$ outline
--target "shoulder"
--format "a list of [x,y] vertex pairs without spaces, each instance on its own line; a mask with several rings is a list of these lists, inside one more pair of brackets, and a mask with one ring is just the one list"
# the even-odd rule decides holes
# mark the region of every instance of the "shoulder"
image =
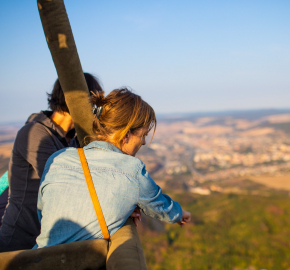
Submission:
[[85,149],[85,153],[89,167],[90,169],[95,170],[102,170],[114,172],[114,173],[127,175],[129,177],[133,178],[137,178],[137,176],[140,172],[144,166],[144,163],[139,159],[135,157],[130,156],[117,151],[109,151],[99,148],[91,148],[89,149]]
[[71,147],[69,148],[64,148],[58,151],[53,153],[48,159],[46,162],[44,170],[42,177],[42,181],[40,182],[43,182],[45,176],[50,172],[50,173],[55,172],[59,175],[65,171],[71,171],[77,169],[78,171],[81,167],[80,161],[78,155],[76,148]]
[[24,138],[30,136],[38,136],[39,139],[39,136],[47,135],[48,133],[47,128],[43,125],[37,122],[31,122],[25,125],[18,131],[17,135],[16,140],[19,139]]
[[75,164],[77,160],[79,164],[79,158],[78,153],[76,148],[72,147],[67,147],[69,148],[64,148],[52,154],[47,161],[47,164],[52,164],[60,166],[62,165],[66,166],[71,165],[75,165]]
[[23,154],[27,151],[33,151],[38,153],[41,152],[45,153],[49,156],[57,150],[55,143],[55,139],[46,127],[39,123],[35,122],[30,122],[24,126],[19,130],[15,139],[14,145],[13,149]]
[[44,141],[46,145],[51,139],[47,131],[41,124],[34,122],[30,122],[22,127],[17,133],[14,144],[13,150],[22,152],[23,151],[28,151],[28,149],[31,149],[38,148],[40,143],[44,143]]
[[138,177],[138,176],[143,169],[145,168],[145,164],[139,159],[135,157],[124,154],[119,154],[118,161],[118,167],[128,174],[134,175],[134,177]]

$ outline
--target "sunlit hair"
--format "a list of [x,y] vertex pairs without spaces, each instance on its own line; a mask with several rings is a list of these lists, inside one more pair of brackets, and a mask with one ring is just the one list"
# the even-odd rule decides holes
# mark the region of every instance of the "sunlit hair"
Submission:
[[117,146],[120,146],[121,141],[129,130],[133,133],[143,127],[148,126],[147,134],[153,127],[154,130],[151,141],[153,138],[157,123],[156,117],[153,108],[140,97],[140,96],[133,93],[127,88],[115,89],[105,97],[103,91],[94,93],[91,97],[92,103],[98,107],[102,105],[103,109],[99,119],[95,117],[93,125],[93,130],[96,135],[88,139],[91,141],[96,140],[103,141],[107,141],[111,142]]

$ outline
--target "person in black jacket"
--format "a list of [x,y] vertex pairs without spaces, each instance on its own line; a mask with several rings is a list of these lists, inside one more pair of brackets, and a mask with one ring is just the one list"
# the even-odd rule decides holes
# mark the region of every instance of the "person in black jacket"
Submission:
[[[8,177],[9,179],[9,200],[4,214],[0,231],[0,252],[11,251],[23,249],[30,249],[36,244],[36,238],[40,232],[40,226],[37,215],[36,208],[39,185],[46,161],[53,153],[63,148],[70,146],[78,147],[78,144],[75,135],[74,125],[69,113],[61,86],[58,80],[56,80],[51,94],[48,94],[48,100],[49,108],[53,111],[44,111],[30,116],[25,124],[18,132],[15,140],[9,165]],[[101,91],[102,89],[99,83],[95,77],[88,73],[84,73],[88,87],[91,92]]]

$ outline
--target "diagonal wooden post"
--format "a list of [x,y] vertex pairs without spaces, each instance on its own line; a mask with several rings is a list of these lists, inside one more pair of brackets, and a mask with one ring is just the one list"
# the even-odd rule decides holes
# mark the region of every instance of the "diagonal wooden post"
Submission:
[[38,0],[37,2],[40,16],[42,23],[45,36],[49,48],[57,71],[59,80],[65,96],[66,103],[75,126],[78,138],[81,146],[84,147],[84,138],[88,135],[92,135],[92,130],[93,116],[91,111],[92,107],[89,101],[89,91],[84,76],[70,24],[63,0]]
[[[58,75],[73,122],[74,122],[80,144],[84,147],[84,138],[92,133],[93,116],[91,110],[91,105],[88,98],[89,94],[79,58],[73,36],[68,17],[65,8],[63,0],[38,0],[37,2],[40,15],[45,35]],[[111,270],[117,269],[120,270],[136,270],[138,269],[147,270],[143,249],[135,226],[132,220],[129,218],[122,228],[111,237],[109,252],[107,258],[106,269]]]

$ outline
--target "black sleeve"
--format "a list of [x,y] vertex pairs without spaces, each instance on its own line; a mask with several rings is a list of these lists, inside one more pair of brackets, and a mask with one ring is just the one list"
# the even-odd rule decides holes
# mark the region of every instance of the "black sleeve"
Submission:
[[50,156],[54,153],[59,150],[52,137],[44,126],[38,123],[31,123],[26,125],[19,131],[15,141],[14,147],[14,151],[16,151],[30,164],[31,164],[34,169],[37,173],[40,179],[41,178],[46,162]]

